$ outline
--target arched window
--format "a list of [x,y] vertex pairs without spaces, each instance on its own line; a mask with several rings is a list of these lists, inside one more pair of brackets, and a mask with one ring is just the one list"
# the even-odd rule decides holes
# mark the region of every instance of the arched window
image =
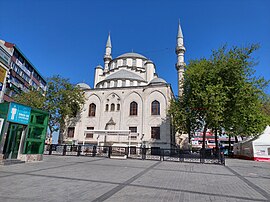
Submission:
[[137,115],[137,110],[138,110],[137,106],[138,106],[136,102],[131,102],[130,105],[130,115]]
[[108,111],[109,110],[109,106],[110,105],[106,104],[105,109],[105,111]]
[[151,114],[154,115],[160,115],[160,103],[156,100],[152,102],[151,107]]
[[115,109],[115,104],[111,104],[111,111],[114,111]]
[[94,103],[91,103],[89,106],[89,115],[90,117],[94,117],[95,116],[96,106]]
[[120,109],[120,104],[117,104],[117,111],[121,110]]

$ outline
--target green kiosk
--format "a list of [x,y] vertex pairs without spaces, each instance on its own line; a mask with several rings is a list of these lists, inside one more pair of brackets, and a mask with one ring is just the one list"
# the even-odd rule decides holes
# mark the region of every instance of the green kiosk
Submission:
[[46,135],[48,123],[49,116],[48,112],[36,109],[20,104],[13,102],[6,102],[0,104],[0,161],[4,159],[10,159],[8,160],[16,159],[24,161],[38,161],[43,159],[43,154]]

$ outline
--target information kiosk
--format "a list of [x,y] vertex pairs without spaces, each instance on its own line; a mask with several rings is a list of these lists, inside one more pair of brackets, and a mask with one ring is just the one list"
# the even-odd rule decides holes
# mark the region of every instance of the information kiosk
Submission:
[[49,116],[48,112],[36,109],[20,104],[13,102],[6,102],[0,104],[0,159],[18,159],[24,161],[31,161],[42,160],[47,129]]

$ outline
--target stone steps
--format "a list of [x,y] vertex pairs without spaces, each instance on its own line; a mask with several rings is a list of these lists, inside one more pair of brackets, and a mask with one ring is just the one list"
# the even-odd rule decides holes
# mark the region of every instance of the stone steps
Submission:
[[16,159],[4,159],[0,161],[0,165],[11,165],[16,164],[25,163],[25,161],[23,161]]

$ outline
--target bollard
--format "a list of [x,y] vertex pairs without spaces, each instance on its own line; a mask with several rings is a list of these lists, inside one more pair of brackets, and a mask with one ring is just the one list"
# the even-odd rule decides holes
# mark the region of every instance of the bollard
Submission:
[[200,152],[200,163],[205,163],[205,149],[201,149]]
[[125,147],[125,154],[127,157],[128,159],[129,155],[130,147]]
[[163,151],[163,159],[162,159],[164,162],[164,148]]
[[109,146],[108,153],[108,158],[111,158],[112,148],[112,146]]
[[77,156],[80,156],[81,150],[81,146],[78,146],[77,151]]
[[66,150],[67,146],[65,145],[64,144],[63,151],[63,156],[67,155],[66,154]]
[[51,155],[52,154],[52,150],[53,146],[52,143],[49,148],[49,155]]
[[160,149],[160,161],[162,161],[163,160],[164,162],[164,149]]
[[225,165],[225,159],[224,152],[221,152],[220,154],[221,158],[220,161],[221,159],[221,164]]
[[146,158],[146,150],[145,145],[142,149],[142,160],[145,160]]
[[93,146],[93,149],[92,156],[95,157],[97,152],[96,150],[96,146]]

